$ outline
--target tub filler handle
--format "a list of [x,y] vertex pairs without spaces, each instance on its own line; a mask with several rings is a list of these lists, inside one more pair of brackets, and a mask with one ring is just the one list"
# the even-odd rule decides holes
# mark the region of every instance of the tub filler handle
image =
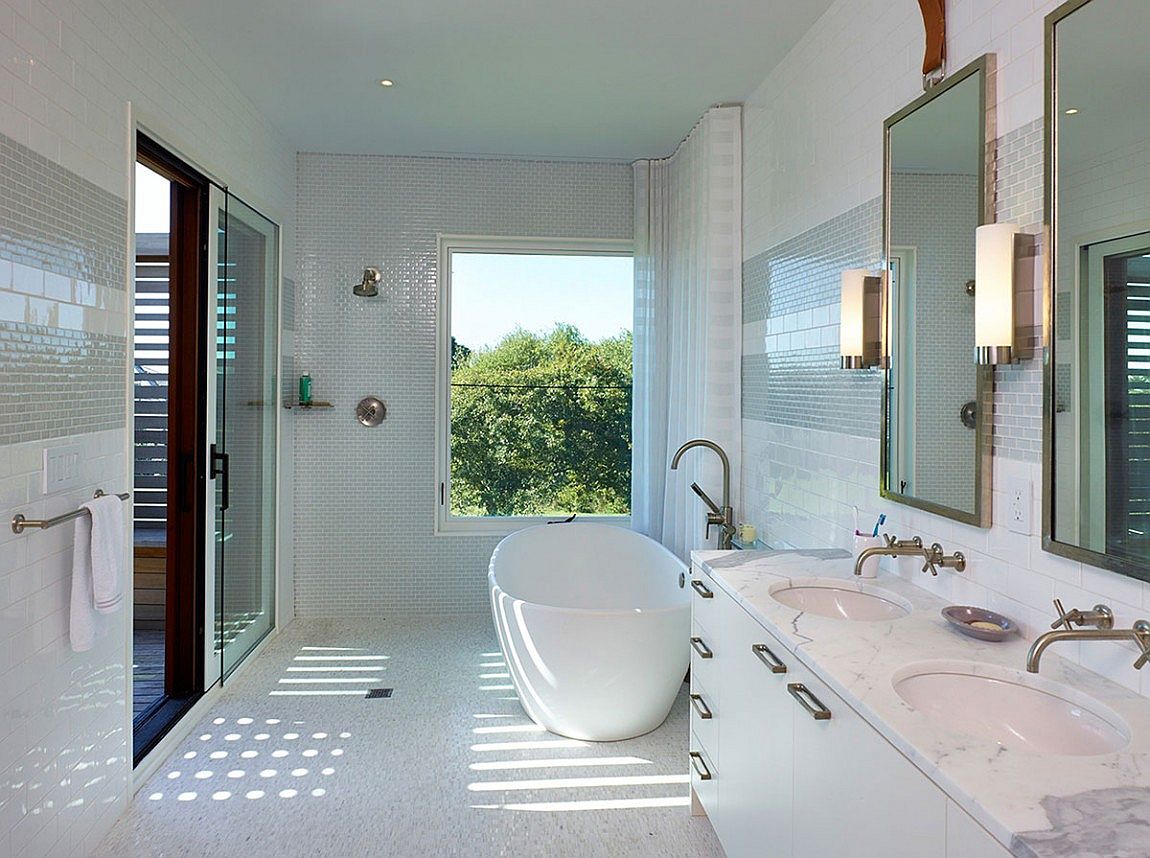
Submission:
[[713,657],[713,652],[705,643],[701,637],[695,636],[691,636],[690,641],[692,646],[700,656],[702,659],[709,659]]
[[700,694],[694,693],[690,693],[690,701],[702,720],[709,720],[713,718],[713,714]]
[[713,591],[709,588],[699,579],[694,579],[690,582],[692,587],[703,599],[710,599],[714,597]]
[[702,754],[696,751],[690,751],[689,755],[693,767],[701,780],[706,781],[711,780],[713,776],[703,759]]

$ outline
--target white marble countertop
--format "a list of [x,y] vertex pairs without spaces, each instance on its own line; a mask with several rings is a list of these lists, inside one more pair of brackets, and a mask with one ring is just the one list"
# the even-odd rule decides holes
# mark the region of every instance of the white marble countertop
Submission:
[[908,665],[929,660],[980,662],[1011,669],[1024,676],[1028,642],[1019,637],[1000,643],[981,642],[958,633],[939,615],[946,602],[900,577],[884,574],[861,583],[891,591],[912,605],[910,615],[890,622],[856,622],[822,617],[786,607],[769,596],[770,585],[789,578],[834,578],[860,585],[846,551],[696,551],[691,557],[734,599],[942,789],[1016,855],[1024,856],[1106,856],[1110,858],[1144,858],[1150,854],[1150,701],[1057,655],[1057,644],[1043,655],[1040,677],[1068,686],[1116,712],[1130,728],[1131,742],[1117,753],[1094,756],[1049,756],[1001,747],[996,743],[951,732],[910,707],[895,692],[891,676]]

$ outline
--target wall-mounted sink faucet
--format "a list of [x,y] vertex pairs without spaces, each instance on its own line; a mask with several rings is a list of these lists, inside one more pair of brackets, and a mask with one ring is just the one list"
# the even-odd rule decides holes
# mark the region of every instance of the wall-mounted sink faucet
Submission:
[[946,556],[940,543],[934,543],[927,548],[920,537],[916,536],[908,540],[900,540],[890,534],[884,534],[885,545],[868,548],[859,553],[854,570],[855,576],[861,576],[863,566],[866,560],[875,556],[922,556],[925,561],[921,571],[937,576],[939,567],[954,569],[959,572],[965,571],[966,563],[964,555],[959,552]]
[[923,551],[925,562],[922,568],[924,573],[929,571],[933,577],[938,575],[938,567],[953,569],[958,572],[963,572],[966,567],[965,556],[960,552],[956,552],[950,555],[946,555],[940,543],[935,542],[928,548]]
[[1053,643],[1061,641],[1110,640],[1132,640],[1140,646],[1141,654],[1134,662],[1135,669],[1140,669],[1150,661],[1150,621],[1142,619],[1135,621],[1130,629],[1113,629],[1113,613],[1108,606],[1101,604],[1095,606],[1093,610],[1083,611],[1076,609],[1065,611],[1060,600],[1055,599],[1054,604],[1059,617],[1051,626],[1052,631],[1045,632],[1034,641],[1028,653],[1026,668],[1029,673],[1038,673],[1043,652]]
[[922,556],[925,551],[921,537],[916,536],[908,540],[900,540],[890,534],[884,534],[886,545],[867,548],[859,553],[854,569],[854,575],[861,576],[864,562],[874,556]]
[[718,546],[720,550],[728,550],[732,548],[732,539],[735,532],[733,509],[730,503],[730,467],[729,460],[724,450],[717,444],[709,440],[699,438],[684,443],[673,456],[670,466],[670,470],[676,470],[683,454],[694,447],[703,447],[713,450],[721,460],[723,472],[722,503],[718,505],[709,497],[697,483],[692,483],[691,488],[703,501],[710,510],[707,514],[705,536],[709,538],[712,526],[719,526],[719,541]]

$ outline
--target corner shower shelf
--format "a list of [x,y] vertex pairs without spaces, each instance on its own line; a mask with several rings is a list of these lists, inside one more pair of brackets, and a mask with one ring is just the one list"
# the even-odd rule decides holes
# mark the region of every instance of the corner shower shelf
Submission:
[[313,400],[309,403],[289,402],[284,402],[284,408],[289,410],[295,408],[305,411],[315,409],[333,408],[335,406],[330,402],[317,400]]

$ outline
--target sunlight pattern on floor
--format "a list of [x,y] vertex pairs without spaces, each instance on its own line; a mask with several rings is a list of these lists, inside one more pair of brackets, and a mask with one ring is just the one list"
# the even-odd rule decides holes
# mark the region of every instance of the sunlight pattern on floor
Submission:
[[[290,799],[307,796],[321,799],[328,791],[325,781],[336,773],[336,764],[344,754],[343,743],[353,736],[350,732],[307,731],[306,722],[297,720],[286,723],[276,718],[259,720],[244,716],[233,720],[217,717],[211,723],[218,731],[199,734],[198,739],[205,749],[185,751],[170,762],[165,777],[170,785],[169,789],[151,790],[146,797],[149,802],[172,800],[190,802],[199,800],[226,801],[233,798],[256,800],[271,797]],[[228,750],[217,749],[222,739]]]
[[[302,646],[285,673],[292,674],[278,679],[276,688],[268,692],[271,697],[365,697],[370,689],[382,683],[382,673],[387,669],[384,663],[391,656],[369,653],[364,648],[325,646]],[[337,688],[314,688],[310,686],[341,686]]]
[[[472,809],[538,812],[625,810],[690,806],[688,775],[685,761],[683,773],[647,775],[560,776],[527,778],[516,780],[478,780],[468,783],[467,790],[473,793],[502,793],[503,802],[471,805]],[[576,767],[589,768],[652,765],[652,761],[634,756],[599,756],[603,749],[611,748],[614,743],[596,743],[566,738],[549,733],[541,726],[529,720],[518,703],[518,696],[493,697],[492,710],[507,709],[474,714],[473,718],[481,723],[470,730],[477,741],[469,747],[476,760],[468,765],[471,772],[533,770],[535,774],[544,769],[568,770]],[[482,681],[510,677],[500,652],[483,652],[478,663],[479,677]],[[480,684],[480,691],[514,690],[513,684]],[[545,797],[559,790],[569,791],[571,797],[560,800]],[[534,757],[538,753],[572,752],[571,756]],[[492,753],[506,755],[498,760],[478,759]],[[483,723],[492,719],[500,719],[498,726]],[[541,793],[540,800],[522,800],[536,797],[532,793]]]

